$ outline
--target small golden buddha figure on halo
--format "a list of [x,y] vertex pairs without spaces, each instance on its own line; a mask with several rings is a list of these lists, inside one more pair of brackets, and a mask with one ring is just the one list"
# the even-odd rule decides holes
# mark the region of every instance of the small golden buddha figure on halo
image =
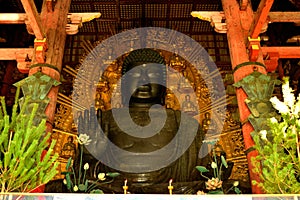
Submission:
[[74,160],[76,153],[75,155],[76,150],[76,146],[74,142],[73,141],[73,136],[68,136],[68,142],[64,144],[64,145],[61,151],[60,157],[64,158],[69,159],[69,157],[72,157]]

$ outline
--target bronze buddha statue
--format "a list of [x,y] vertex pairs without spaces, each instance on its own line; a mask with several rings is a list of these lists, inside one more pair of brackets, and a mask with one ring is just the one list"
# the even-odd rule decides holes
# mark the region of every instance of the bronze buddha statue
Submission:
[[[87,134],[91,137],[92,142],[84,148],[83,163],[89,163],[90,168],[86,178],[91,179],[97,179],[98,173],[109,172],[118,172],[121,174],[112,183],[96,186],[106,193],[123,193],[123,188],[124,180],[126,179],[129,187],[128,191],[131,193],[168,193],[168,182],[172,179],[174,188],[173,193],[184,194],[194,194],[199,190],[205,189],[205,180],[201,178],[200,174],[195,167],[199,165],[204,166],[210,165],[210,154],[202,143],[205,134],[202,129],[197,120],[182,111],[174,110],[165,105],[166,86],[166,68],[164,59],[157,51],[150,49],[140,49],[131,52],[125,59],[122,66],[122,78],[121,90],[123,107],[105,111],[97,110],[93,106],[79,115],[78,122],[78,133],[83,133]],[[52,185],[57,188],[56,182],[49,184],[47,192],[51,192]],[[75,170],[78,170],[78,155],[74,163]],[[58,183],[62,184],[62,180]]]
[[[131,52],[124,60],[122,68],[122,83],[121,87],[123,108],[112,109],[107,111],[99,111],[97,114],[100,126],[103,132],[93,126],[88,128],[91,136],[94,142],[87,146],[84,157],[85,162],[90,163],[91,168],[91,172],[90,176],[96,176],[99,172],[117,171],[122,175],[117,178],[119,178],[106,188],[101,187],[105,192],[108,187],[115,193],[122,192],[122,183],[126,178],[130,187],[128,192],[135,193],[166,193],[169,191],[159,185],[163,184],[167,184],[171,178],[175,184],[180,184],[180,193],[189,193],[186,191],[200,184],[199,183],[187,184],[200,179],[199,173],[194,167],[198,165],[204,165],[199,157],[201,145],[204,138],[204,134],[198,122],[183,112],[164,107],[164,101],[166,90],[166,71],[165,62],[161,55],[156,51],[151,49],[140,49]],[[81,128],[86,126],[87,118],[92,119],[87,112],[83,117],[79,118],[78,132],[85,131]],[[96,112],[94,108],[91,108],[90,113]]]

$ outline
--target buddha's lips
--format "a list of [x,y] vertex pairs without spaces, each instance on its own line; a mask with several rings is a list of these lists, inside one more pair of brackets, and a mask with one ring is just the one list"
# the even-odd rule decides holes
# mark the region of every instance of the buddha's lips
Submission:
[[135,95],[138,96],[143,99],[144,98],[151,98],[152,96],[151,87],[148,85],[144,85],[139,87],[135,90]]
[[141,85],[143,86],[139,86],[136,90],[138,92],[150,92],[151,91],[151,87],[148,85]]

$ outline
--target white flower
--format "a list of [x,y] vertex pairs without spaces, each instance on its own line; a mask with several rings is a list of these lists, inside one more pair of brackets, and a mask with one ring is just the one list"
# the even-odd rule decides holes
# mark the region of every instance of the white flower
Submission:
[[204,195],[207,194],[203,191],[199,191],[201,190],[197,191],[197,195]]
[[213,163],[212,161],[211,166],[213,169],[217,168],[217,165],[214,161]]
[[297,116],[298,119],[298,114],[300,111],[300,101],[298,96],[298,101],[296,103],[294,107],[293,114]]
[[284,103],[280,101],[279,100],[275,95],[274,97],[270,98],[270,100],[274,108],[277,110],[282,114],[288,114],[290,111],[287,105]]
[[102,181],[106,179],[105,177],[105,173],[99,173],[98,175],[98,179]]
[[237,187],[239,185],[239,181],[234,181],[233,186]]
[[276,118],[275,117],[271,117],[273,118],[270,118],[270,122],[273,124],[277,124],[278,122]]
[[267,140],[267,136],[266,138],[267,134],[267,131],[266,130],[262,130],[259,132],[261,137],[263,140]]
[[67,184],[67,180],[65,179],[63,179],[63,182],[66,186]]
[[73,188],[74,193],[75,192],[78,191],[78,186],[76,184]]
[[84,168],[83,166],[84,170],[88,170],[89,168],[89,164],[87,163],[85,163]]
[[289,93],[283,96],[284,97],[284,101],[286,105],[288,105],[291,109],[293,107],[295,100],[295,98],[293,94],[291,93]]
[[285,139],[286,135],[286,129],[288,128],[286,124],[285,126],[282,127],[281,131],[283,134]]
[[77,139],[78,139],[79,144],[85,145],[89,145],[91,141],[92,140],[88,138],[90,137],[86,134],[80,134]]
[[284,103],[290,107],[291,109],[293,106],[295,101],[295,97],[293,93],[293,91],[289,86],[289,81],[287,80],[286,79],[283,85],[282,84],[282,89],[284,101]]

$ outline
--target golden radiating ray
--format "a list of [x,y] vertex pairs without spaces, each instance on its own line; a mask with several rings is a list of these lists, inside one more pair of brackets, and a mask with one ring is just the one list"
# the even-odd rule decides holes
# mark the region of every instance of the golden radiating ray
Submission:
[[77,71],[69,66],[67,64],[63,69],[63,71],[67,72],[69,74],[75,78],[79,79],[77,78],[79,78],[84,80],[87,84],[91,84],[91,81],[90,81],[81,75],[79,75]]
[[52,130],[55,132],[57,132],[62,133],[67,135],[76,136],[77,134],[76,133],[68,132],[57,129],[53,128]]
[[200,107],[200,112],[206,112],[212,110],[213,107],[215,109],[220,108],[227,105],[228,103],[228,102],[232,101],[235,97],[229,97],[229,99],[227,94],[226,96],[224,96],[220,98],[213,102],[213,104],[211,104],[211,102],[205,106],[201,108]]
[[60,103],[65,105],[69,107],[75,107],[77,109],[82,110],[87,109],[87,108],[79,104],[75,101],[74,101],[69,97],[68,97],[65,95],[61,93],[58,93],[57,101]]

